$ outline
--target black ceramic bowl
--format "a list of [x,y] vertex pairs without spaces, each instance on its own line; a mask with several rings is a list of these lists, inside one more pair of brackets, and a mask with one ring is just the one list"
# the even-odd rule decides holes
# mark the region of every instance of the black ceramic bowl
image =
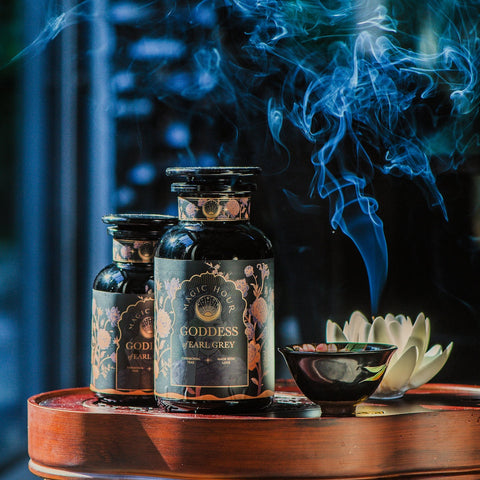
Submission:
[[278,348],[285,360],[296,383],[305,396],[315,403],[321,406],[323,416],[349,416],[355,413],[356,405],[372,395],[381,381],[389,361],[396,348],[394,345],[367,343],[317,343],[312,344],[292,345]]

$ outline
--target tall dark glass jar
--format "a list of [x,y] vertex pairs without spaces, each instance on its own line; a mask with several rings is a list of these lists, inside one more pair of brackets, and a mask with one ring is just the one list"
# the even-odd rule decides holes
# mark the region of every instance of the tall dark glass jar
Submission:
[[155,256],[155,394],[158,403],[172,410],[203,411],[222,410],[233,411],[258,409],[270,405],[274,394],[274,272],[272,244],[261,231],[250,224],[250,208],[251,194],[255,187],[248,179],[261,171],[256,167],[200,167],[196,168],[168,168],[166,174],[185,181],[172,184],[172,191],[178,192],[179,223],[168,230],[159,243]]
[[123,214],[104,216],[102,221],[109,226],[108,231],[113,237],[113,262],[100,271],[93,283],[92,308],[91,374],[91,390],[103,401],[117,404],[154,405],[153,390],[154,294],[153,265],[154,253],[159,239],[166,229],[176,223],[177,218],[161,215]]

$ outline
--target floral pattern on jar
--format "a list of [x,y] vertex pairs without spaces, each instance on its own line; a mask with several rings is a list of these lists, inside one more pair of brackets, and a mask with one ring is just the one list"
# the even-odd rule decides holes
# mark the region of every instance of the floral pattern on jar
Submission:
[[113,241],[113,261],[123,263],[153,263],[154,254],[157,241],[145,241],[121,239],[115,238]]
[[153,317],[154,301],[152,295],[121,294],[94,290],[92,304],[91,359],[91,389],[96,392],[120,394],[149,393],[153,392]]
[[[203,277],[205,281],[216,282],[221,278],[224,283],[214,283],[218,286],[230,284],[245,300],[236,324],[228,324],[230,328],[235,328],[243,339],[241,343],[245,349],[243,355],[232,349],[230,355],[222,353],[220,359],[229,357],[229,367],[220,374],[224,378],[228,378],[231,370],[231,380],[241,378],[242,367],[247,375],[247,384],[233,383],[225,386],[223,390],[208,383],[187,383],[182,387],[171,380],[177,377],[176,368],[192,368],[187,365],[182,367],[178,356],[188,358],[186,363],[194,361],[195,355],[183,343],[180,354],[176,350],[180,348],[177,338],[181,330],[197,324],[190,332],[189,342],[206,343],[209,339],[194,337],[199,324],[185,323],[189,321],[173,309],[175,304],[179,307],[177,295],[185,299],[181,290],[184,282],[175,274],[175,270],[170,271],[166,266],[173,265],[178,261],[162,259],[157,265],[163,281],[158,274],[155,286],[156,316],[155,359],[154,365],[155,393],[161,398],[185,398],[192,399],[215,398],[221,399],[236,398],[252,398],[273,395],[274,385],[274,360],[273,356],[274,312],[273,263],[268,260],[252,261],[197,261],[194,269],[185,278]],[[216,371],[212,363],[207,368],[199,361],[197,369],[210,371],[210,375],[220,371],[220,366]],[[216,362],[217,357],[209,355],[208,350],[199,349],[200,355],[206,355],[210,362]],[[214,321],[208,321],[204,327],[213,330],[218,326]],[[194,296],[194,285],[189,283],[188,292],[191,287]],[[232,341],[232,337],[225,337],[226,342]],[[219,287],[218,291],[226,292]]]
[[179,219],[190,221],[229,221],[248,220],[250,217],[250,197],[245,197],[178,197],[179,213]]

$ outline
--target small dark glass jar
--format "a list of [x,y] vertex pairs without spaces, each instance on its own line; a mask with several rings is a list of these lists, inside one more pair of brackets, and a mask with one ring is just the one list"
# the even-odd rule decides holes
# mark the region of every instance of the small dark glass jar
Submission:
[[90,388],[102,401],[115,404],[154,405],[153,389],[154,293],[153,264],[154,253],[159,239],[166,229],[176,223],[177,218],[161,215],[131,214],[117,214],[102,217],[103,222],[109,226],[108,231],[113,237],[113,262],[101,270],[94,280],[92,300],[91,382]]
[[250,411],[270,406],[274,393],[274,270],[272,245],[265,235],[250,223],[250,206],[251,194],[255,187],[249,180],[251,176],[260,173],[259,167],[200,167],[196,168],[168,168],[167,175],[183,178],[183,182],[173,184],[171,190],[178,193],[179,223],[168,230],[159,243],[155,256],[155,396],[159,404],[171,410],[200,411]]

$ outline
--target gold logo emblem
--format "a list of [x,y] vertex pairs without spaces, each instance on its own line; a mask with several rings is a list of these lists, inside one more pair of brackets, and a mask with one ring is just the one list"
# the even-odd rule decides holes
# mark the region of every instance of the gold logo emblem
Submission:
[[151,262],[154,256],[154,247],[152,243],[150,242],[146,242],[142,244],[141,244],[139,248],[138,249],[138,253],[141,259],[146,262]]
[[207,219],[212,219],[216,218],[220,214],[222,207],[217,200],[210,199],[203,205],[202,210],[204,214]]
[[153,338],[154,334],[154,331],[153,318],[149,316],[145,317],[144,317],[140,323],[140,332],[143,337],[148,338]]
[[204,295],[198,299],[195,304],[195,313],[197,317],[201,320],[205,322],[211,322],[217,319],[220,315],[222,310],[222,306],[219,300],[215,296],[211,295]]

